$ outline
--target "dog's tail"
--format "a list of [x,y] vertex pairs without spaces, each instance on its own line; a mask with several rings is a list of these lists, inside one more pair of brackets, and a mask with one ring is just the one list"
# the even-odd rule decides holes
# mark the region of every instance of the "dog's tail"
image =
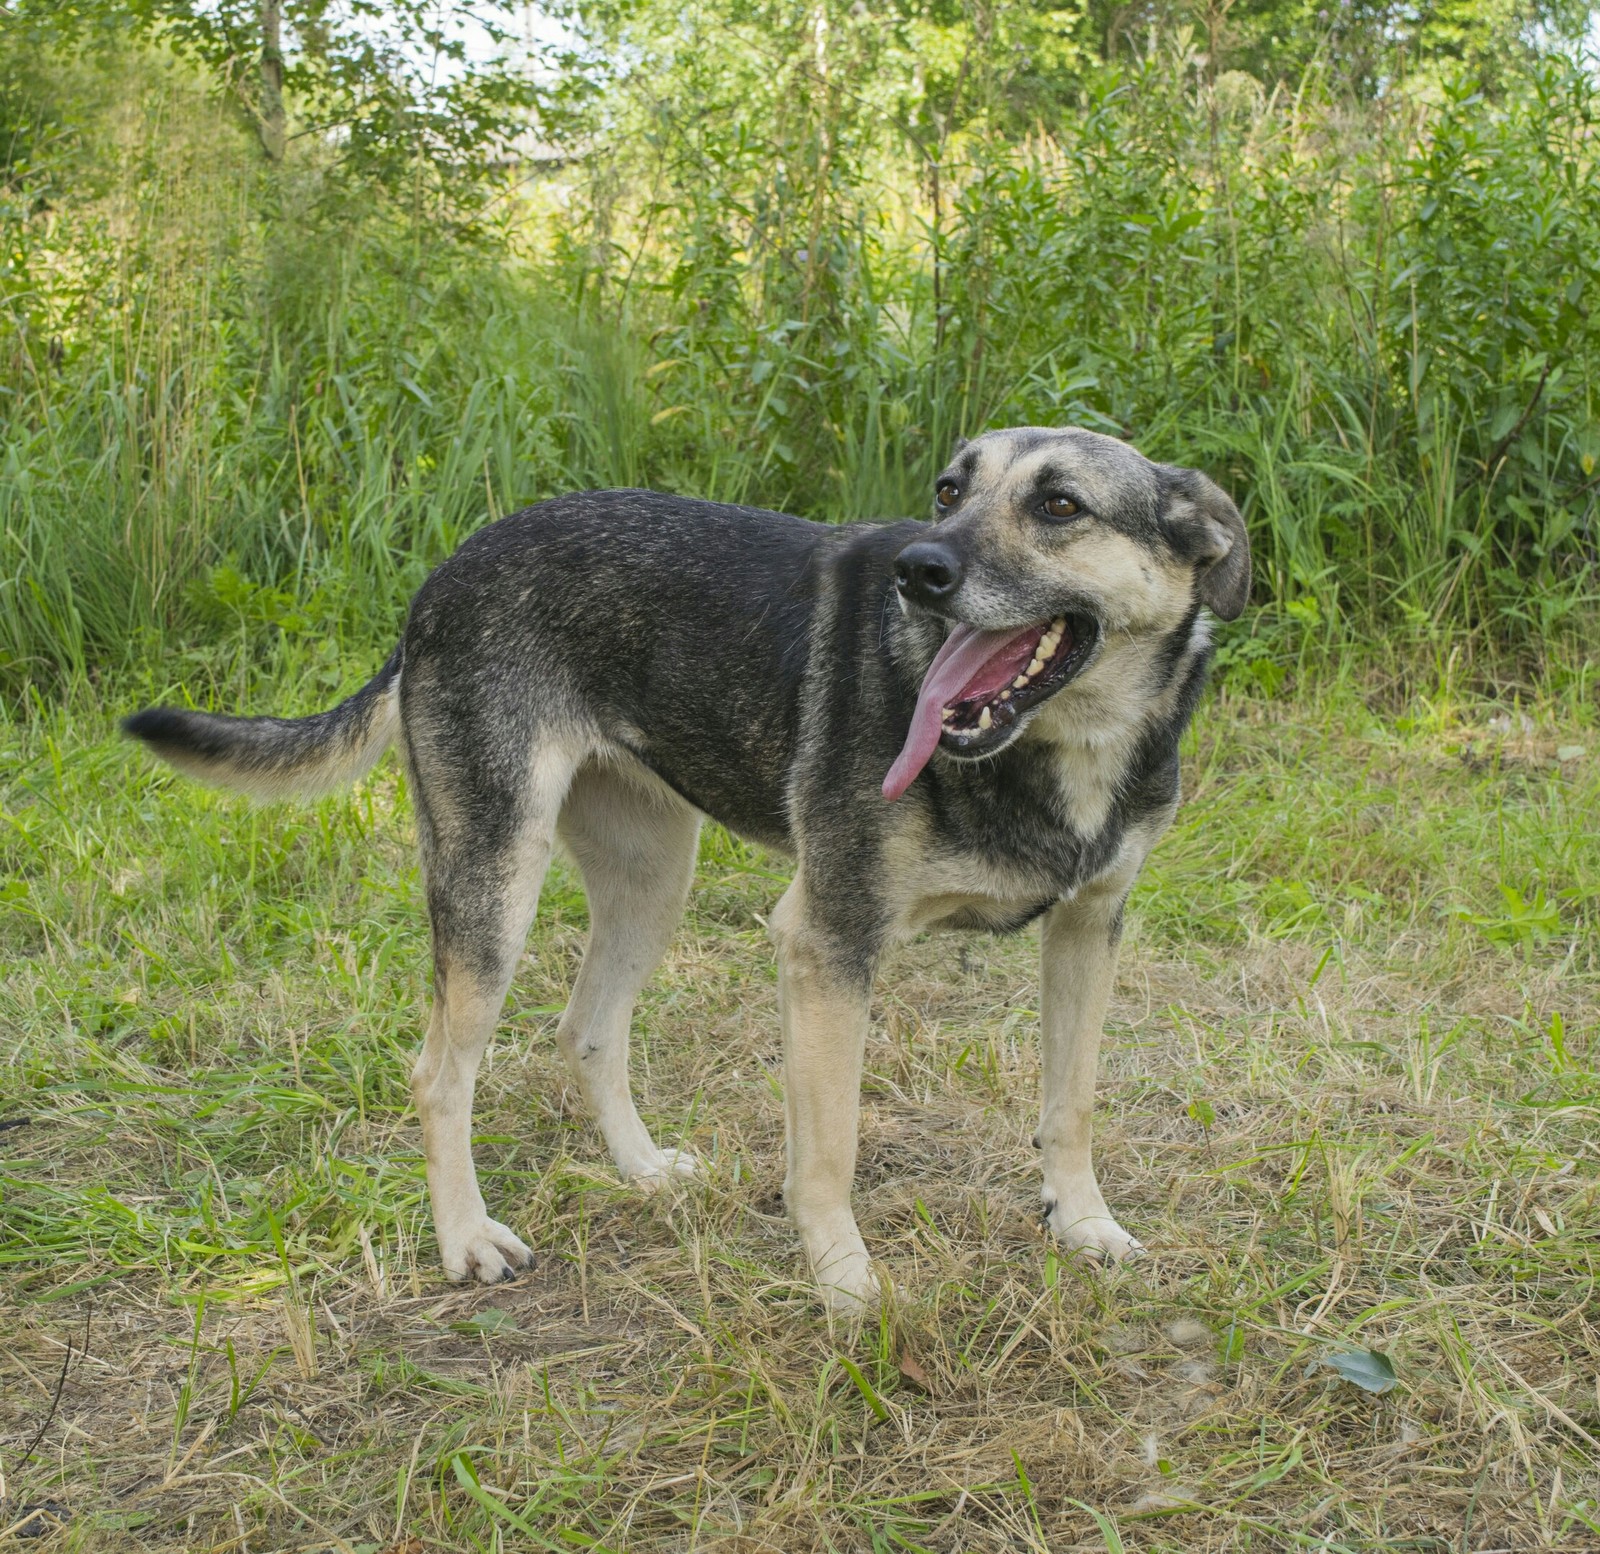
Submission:
[[370,769],[394,741],[399,727],[399,691],[402,651],[398,646],[378,674],[354,695],[328,711],[298,719],[226,716],[169,707],[152,707],[125,718],[121,725],[123,732],[144,742],[155,754],[181,772],[203,782],[240,791],[258,799],[317,796],[350,784]]

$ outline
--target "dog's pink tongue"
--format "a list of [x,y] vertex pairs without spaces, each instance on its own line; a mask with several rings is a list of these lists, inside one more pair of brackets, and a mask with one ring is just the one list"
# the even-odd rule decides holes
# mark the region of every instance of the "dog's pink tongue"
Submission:
[[924,676],[905,743],[883,782],[882,791],[887,801],[899,800],[929,760],[940,739],[942,707],[958,697],[986,664],[1025,634],[1015,631],[985,632],[960,623],[954,627]]

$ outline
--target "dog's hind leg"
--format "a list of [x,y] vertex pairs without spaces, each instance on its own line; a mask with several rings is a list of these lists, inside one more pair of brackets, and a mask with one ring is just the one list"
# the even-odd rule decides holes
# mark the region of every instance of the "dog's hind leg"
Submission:
[[594,762],[576,777],[560,817],[559,834],[582,871],[591,920],[589,941],[574,989],[556,1033],[560,1049],[622,1177],[648,1190],[675,1176],[695,1175],[698,1163],[687,1150],[658,1149],[637,1111],[629,1084],[629,1031],[635,999],[665,953],[681,916],[694,867],[701,814],[664,787]]
[[504,999],[534,915],[554,839],[556,819],[576,762],[557,747],[536,752],[524,774],[502,748],[487,752],[479,766],[446,763],[427,750],[410,754],[434,948],[434,1001],[427,1037],[411,1080],[422,1127],[429,1189],[442,1262],[449,1278],[495,1282],[531,1261],[531,1251],[509,1228],[488,1216],[470,1151],[473,1096],[479,1062],[499,1020]]

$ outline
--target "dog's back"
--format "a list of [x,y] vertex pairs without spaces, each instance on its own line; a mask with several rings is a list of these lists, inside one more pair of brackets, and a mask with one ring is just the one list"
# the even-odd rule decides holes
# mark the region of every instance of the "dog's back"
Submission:
[[415,598],[401,643],[373,680],[336,708],[304,718],[242,717],[157,706],[129,716],[122,728],[187,776],[263,799],[317,796],[351,783],[371,768],[408,725],[412,750],[461,768],[495,761],[501,747],[520,760],[534,726],[573,727],[635,756],[683,796],[744,834],[780,847],[790,844],[785,798],[820,563],[844,532],[784,514],[633,489],[565,495],[514,513],[474,534],[429,577]]

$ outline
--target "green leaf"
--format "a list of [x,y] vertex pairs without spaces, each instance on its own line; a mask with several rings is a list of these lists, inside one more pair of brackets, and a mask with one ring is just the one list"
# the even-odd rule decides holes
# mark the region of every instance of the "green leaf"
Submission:
[[1271,1484],[1278,1482],[1302,1462],[1303,1458],[1302,1449],[1296,1445],[1286,1457],[1256,1473],[1246,1486],[1240,1497],[1254,1493]]
[[1068,1503],[1088,1514],[1092,1519],[1105,1545],[1108,1554],[1125,1554],[1125,1546],[1115,1522],[1111,1516],[1098,1510],[1079,1500],[1072,1500]]
[[507,1524],[535,1540],[535,1546],[547,1549],[560,1546],[510,1507],[483,1490],[474,1466],[465,1452],[457,1452],[449,1460],[460,1488],[495,1520]]
[[1310,1376],[1320,1368],[1330,1369],[1343,1379],[1349,1381],[1368,1392],[1381,1395],[1398,1386],[1399,1378],[1389,1358],[1377,1350],[1353,1350],[1349,1351],[1334,1351],[1313,1360],[1307,1368],[1306,1375]]

